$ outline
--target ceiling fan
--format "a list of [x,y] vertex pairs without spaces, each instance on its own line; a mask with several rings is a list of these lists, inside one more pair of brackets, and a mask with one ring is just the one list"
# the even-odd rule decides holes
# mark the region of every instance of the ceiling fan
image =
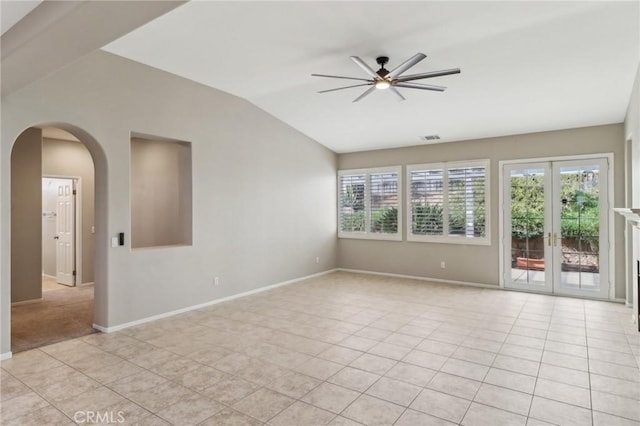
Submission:
[[418,80],[460,73],[460,69],[456,68],[402,76],[400,75],[427,57],[422,53],[418,53],[395,68],[391,72],[384,68],[390,59],[385,56],[376,57],[376,62],[380,67],[379,71],[375,71],[366,64],[363,60],[356,56],[351,56],[351,59],[367,73],[371,77],[370,79],[320,74],[310,74],[313,76],[363,81],[367,83],[358,84],[326,90],[319,91],[318,93],[324,93],[356,87],[365,86],[372,86],[355,99],[353,102],[358,102],[376,89],[384,90],[386,89],[395,94],[399,100],[405,100],[404,96],[396,88],[407,88],[436,91],[443,92],[447,87],[412,82]]

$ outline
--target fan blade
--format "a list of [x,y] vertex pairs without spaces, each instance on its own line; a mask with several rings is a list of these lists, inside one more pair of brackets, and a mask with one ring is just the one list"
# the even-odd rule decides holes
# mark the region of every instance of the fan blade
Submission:
[[379,77],[374,70],[370,68],[367,64],[358,57],[356,56],[351,56],[350,58],[359,66],[369,75],[375,79],[379,78]]
[[365,84],[360,84],[342,87],[331,89],[320,91],[316,93],[325,93],[339,90],[351,88],[355,87],[366,86],[373,84],[371,83],[363,83]]
[[351,102],[357,102],[359,101],[371,93],[372,91],[376,90],[374,85],[372,87],[368,89],[363,93]]
[[370,82],[371,80],[366,79],[362,78],[357,78],[341,76],[328,75],[320,74],[311,74],[311,76],[324,77],[332,78],[345,79],[362,81],[366,81]]
[[404,72],[415,65],[427,57],[422,53],[418,53],[401,64],[390,72],[387,76],[387,78],[392,79],[397,77]]
[[405,82],[401,83],[395,83],[394,86],[397,87],[410,88],[426,90],[438,91],[443,92],[446,88],[447,87],[440,86],[430,85],[415,83],[408,83]]
[[399,101],[404,101],[405,99],[405,97],[394,87],[389,87],[389,89],[393,94],[397,96]]
[[455,68],[451,69],[436,71],[429,72],[418,74],[410,75],[402,77],[397,78],[397,82],[403,82],[415,80],[442,76],[461,73],[459,68]]

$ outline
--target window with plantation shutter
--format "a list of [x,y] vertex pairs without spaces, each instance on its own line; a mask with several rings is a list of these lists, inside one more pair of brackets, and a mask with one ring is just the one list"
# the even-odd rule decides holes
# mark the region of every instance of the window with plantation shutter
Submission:
[[407,240],[415,241],[473,244],[490,244],[488,212],[489,160],[463,162],[413,165],[407,167],[407,202],[409,209],[407,216],[409,223]]
[[400,209],[400,167],[338,171],[338,236],[342,238],[359,238],[400,240],[402,231]]

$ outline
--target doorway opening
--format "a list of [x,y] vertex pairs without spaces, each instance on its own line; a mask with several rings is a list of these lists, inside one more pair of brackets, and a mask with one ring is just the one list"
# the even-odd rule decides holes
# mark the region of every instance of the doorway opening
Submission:
[[86,145],[70,133],[55,127],[29,128],[19,136],[14,146],[11,159],[12,179],[12,262],[11,284],[12,288],[11,327],[12,353],[18,352],[78,337],[95,332],[93,326],[94,318],[95,204],[94,161]]
[[505,288],[543,293],[599,299],[608,299],[610,295],[610,237],[609,157],[590,157],[531,162],[511,162],[501,165],[502,169],[502,278]]

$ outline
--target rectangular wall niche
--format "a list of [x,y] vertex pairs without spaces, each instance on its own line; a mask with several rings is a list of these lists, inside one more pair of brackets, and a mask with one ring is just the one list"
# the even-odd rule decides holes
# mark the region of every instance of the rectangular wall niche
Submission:
[[143,248],[165,246],[192,245],[192,160],[190,143],[137,134],[131,134],[131,217],[132,221],[131,236],[131,248]]

